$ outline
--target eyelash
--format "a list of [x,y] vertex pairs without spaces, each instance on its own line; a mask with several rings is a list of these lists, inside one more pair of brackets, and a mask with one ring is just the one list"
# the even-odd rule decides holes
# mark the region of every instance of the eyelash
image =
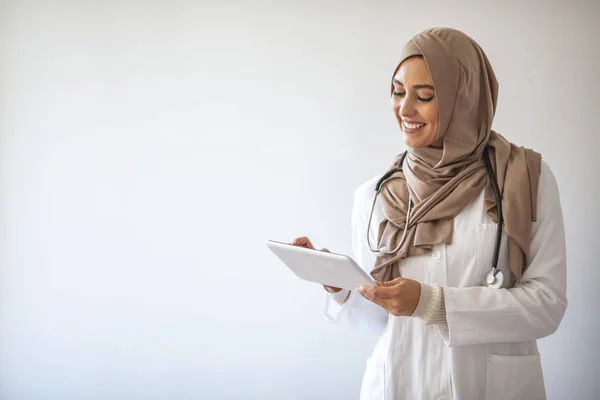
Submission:
[[[425,103],[427,103],[433,100],[434,96],[433,96],[429,98],[423,98],[419,96],[417,96],[417,99],[422,102]],[[394,92],[391,94],[396,97],[402,97],[407,93]]]

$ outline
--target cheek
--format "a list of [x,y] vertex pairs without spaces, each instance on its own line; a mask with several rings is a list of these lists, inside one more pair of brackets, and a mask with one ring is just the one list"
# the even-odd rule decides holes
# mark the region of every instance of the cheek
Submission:
[[438,114],[437,105],[433,104],[429,106],[424,110],[423,115],[427,121],[430,125],[437,125],[438,121]]

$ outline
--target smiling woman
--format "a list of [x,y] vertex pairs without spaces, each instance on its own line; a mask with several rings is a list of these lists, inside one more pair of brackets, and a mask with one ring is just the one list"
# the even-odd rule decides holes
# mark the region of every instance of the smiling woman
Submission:
[[[498,84],[486,55],[475,41],[463,33],[452,29],[430,29],[416,36],[405,45],[391,81],[392,109],[408,150],[398,155],[381,181],[377,175],[356,190],[353,214],[353,243],[355,259],[376,279],[376,285],[349,290],[327,287],[325,316],[331,321],[379,332],[379,341],[368,361],[362,384],[361,399],[476,399],[499,400],[544,399],[545,391],[537,340],[551,334],[558,328],[567,306],[565,279],[566,257],[563,221],[557,186],[550,168],[536,152],[514,145],[491,128],[496,108]],[[292,241],[294,245],[315,248],[306,236]],[[377,248],[370,247],[370,237],[377,237]],[[382,197],[378,204],[372,198],[375,191]]]

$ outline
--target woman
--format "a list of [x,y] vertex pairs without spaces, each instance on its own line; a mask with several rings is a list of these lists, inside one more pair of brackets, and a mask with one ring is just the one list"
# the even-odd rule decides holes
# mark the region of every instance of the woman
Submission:
[[[353,213],[353,247],[356,261],[376,279],[377,285],[361,287],[354,291],[328,287],[325,316],[332,321],[378,332],[381,336],[367,363],[361,390],[361,399],[544,399],[545,391],[536,339],[552,334],[557,329],[566,309],[566,255],[562,215],[556,182],[550,169],[537,153],[514,145],[491,129],[497,98],[497,81],[485,53],[470,37],[454,29],[430,29],[416,36],[406,44],[392,79],[391,98],[392,108],[408,149],[405,159],[400,154],[393,164],[401,163],[404,171],[397,171],[383,186],[368,229],[373,195],[378,176],[356,189]],[[494,256],[499,214],[503,219],[497,273],[487,282]],[[498,211],[494,188],[486,164],[487,156],[502,200]],[[314,248],[309,239],[304,237],[292,241],[294,245]]]

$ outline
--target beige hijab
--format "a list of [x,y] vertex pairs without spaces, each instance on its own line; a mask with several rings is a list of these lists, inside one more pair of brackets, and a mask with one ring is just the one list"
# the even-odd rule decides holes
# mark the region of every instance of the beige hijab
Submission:
[[453,229],[453,218],[485,189],[486,212],[497,222],[495,197],[482,156],[485,148],[489,147],[491,162],[502,197],[503,229],[509,240],[508,244],[510,268],[515,277],[519,279],[529,259],[531,225],[536,219],[537,192],[541,167],[541,155],[531,150],[516,146],[491,129],[496,107],[498,84],[486,55],[476,42],[463,33],[452,29],[437,28],[427,30],[412,38],[403,49],[398,68],[403,61],[412,56],[422,56],[427,64],[434,84],[439,113],[439,129],[436,140],[443,139],[443,148],[409,148],[403,172],[396,172],[396,177],[384,186],[381,192],[381,200],[385,217],[379,228],[378,247],[396,248],[405,228],[409,191],[414,202],[404,244],[396,254],[377,257],[371,276],[384,282],[399,277],[398,261],[404,258],[429,252],[435,244],[452,243]]

